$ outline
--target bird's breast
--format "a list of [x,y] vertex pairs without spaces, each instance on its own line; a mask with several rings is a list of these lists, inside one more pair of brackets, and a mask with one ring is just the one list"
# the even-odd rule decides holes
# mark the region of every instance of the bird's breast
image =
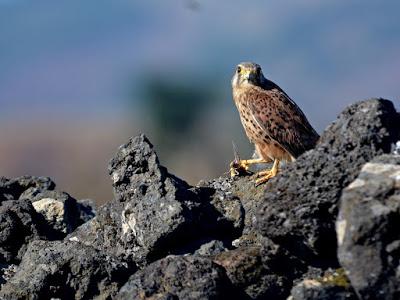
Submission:
[[265,132],[263,132],[263,128],[259,126],[256,121],[249,105],[249,101],[252,101],[249,98],[250,95],[242,91],[237,91],[236,93],[234,92],[233,98],[239,113],[241,122],[243,126],[247,136],[252,143],[256,143],[261,140],[265,137]]

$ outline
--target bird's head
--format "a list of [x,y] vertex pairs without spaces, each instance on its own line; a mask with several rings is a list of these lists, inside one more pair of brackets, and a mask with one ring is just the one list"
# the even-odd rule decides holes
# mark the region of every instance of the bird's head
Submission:
[[265,79],[262,72],[260,65],[250,62],[244,62],[237,65],[235,72],[232,79],[232,87],[235,88],[245,87],[248,85],[252,85],[261,86],[263,82]]

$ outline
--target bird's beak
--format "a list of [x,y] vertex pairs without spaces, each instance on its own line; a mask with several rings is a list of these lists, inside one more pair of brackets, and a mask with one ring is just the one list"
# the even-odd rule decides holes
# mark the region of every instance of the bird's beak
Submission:
[[254,82],[256,79],[256,75],[254,71],[250,70],[244,70],[242,74],[243,81],[252,82]]
[[244,70],[242,74],[242,77],[243,79],[248,81],[249,79],[250,81],[251,75],[251,71],[249,70]]

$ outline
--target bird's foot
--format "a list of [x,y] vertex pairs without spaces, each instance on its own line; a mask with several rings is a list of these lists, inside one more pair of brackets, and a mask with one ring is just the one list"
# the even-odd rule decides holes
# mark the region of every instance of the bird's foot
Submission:
[[257,174],[256,185],[260,185],[266,182],[270,179],[276,176],[278,172],[275,170],[271,169],[271,170],[262,171]]
[[275,159],[274,162],[274,164],[271,170],[267,170],[259,172],[257,175],[258,179],[256,179],[256,185],[258,185],[262,184],[266,182],[270,179],[276,176],[278,172],[279,168],[279,160]]

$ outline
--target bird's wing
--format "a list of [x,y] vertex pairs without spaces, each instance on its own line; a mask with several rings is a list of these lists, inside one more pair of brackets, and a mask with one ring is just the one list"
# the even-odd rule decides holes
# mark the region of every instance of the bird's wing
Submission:
[[294,157],[297,157],[314,146],[319,137],[315,130],[314,130],[301,110],[278,86],[268,90],[258,88],[250,98],[249,96],[247,105],[250,109],[253,119],[272,140],[276,142]]

